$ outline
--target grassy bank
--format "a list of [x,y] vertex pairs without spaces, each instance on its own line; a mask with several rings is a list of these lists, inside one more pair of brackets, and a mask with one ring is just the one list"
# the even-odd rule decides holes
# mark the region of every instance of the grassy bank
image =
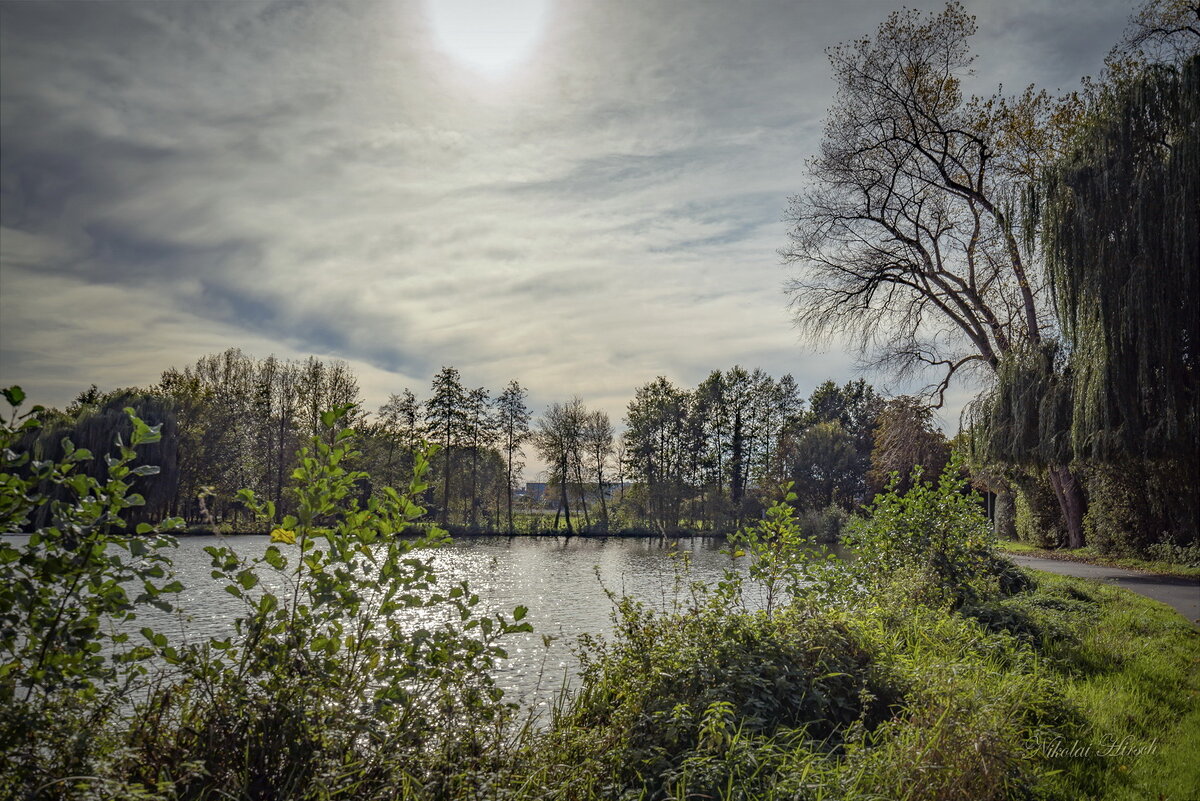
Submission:
[[1177,562],[1129,557],[1119,557],[1100,553],[1091,546],[1070,550],[1060,549],[1053,550],[1040,548],[1023,542],[1010,540],[997,540],[996,547],[1003,552],[1059,560],[1114,567],[1164,575],[1193,578],[1200,577],[1200,567]]
[[1083,580],[1037,574],[1035,587],[1005,597],[971,602],[953,611],[927,574],[907,573],[855,608],[796,607],[775,614],[701,611],[659,617],[627,604],[621,611],[616,644],[592,646],[585,683],[548,731],[528,739],[498,781],[520,798],[929,799],[1192,799],[1200,774],[1192,749],[1200,739],[1200,635],[1172,610],[1129,593]]

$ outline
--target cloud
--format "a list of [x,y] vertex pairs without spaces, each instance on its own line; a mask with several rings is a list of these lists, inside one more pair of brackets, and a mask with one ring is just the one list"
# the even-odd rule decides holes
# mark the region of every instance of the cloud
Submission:
[[[776,249],[784,243],[785,199],[802,188],[833,88],[823,53],[825,46],[872,31],[893,6],[883,2],[595,2],[561,0],[531,57],[501,80],[483,80],[436,49],[419,2],[0,4],[0,201],[1,381],[23,383],[39,401],[62,404],[85,385],[150,384],[161,370],[234,345],[260,355],[341,357],[352,363],[372,407],[407,384],[420,391],[443,363],[459,366],[467,383],[498,388],[514,376],[531,388],[537,406],[579,394],[619,418],[635,387],[662,373],[688,385],[735,363],[795,374],[803,388],[852,374],[846,353],[805,350],[790,325]],[[980,3],[980,87],[1036,81],[1053,86],[1096,67],[1128,12],[1118,5],[1063,7],[1027,2],[1002,7]]]

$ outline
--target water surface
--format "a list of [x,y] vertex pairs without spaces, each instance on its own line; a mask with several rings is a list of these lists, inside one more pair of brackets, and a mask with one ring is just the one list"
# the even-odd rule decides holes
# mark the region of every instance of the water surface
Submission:
[[[691,581],[714,587],[732,565],[724,538],[700,537],[673,539],[643,538],[471,536],[458,538],[446,546],[426,552],[438,572],[439,584],[447,588],[466,579],[486,610],[509,615],[517,605],[526,605],[533,632],[513,635],[503,642],[510,657],[497,668],[496,678],[508,699],[529,707],[543,708],[563,684],[575,680],[577,661],[572,651],[580,634],[605,635],[610,632],[613,601],[609,594],[628,595],[663,611],[689,602]],[[244,557],[260,556],[270,542],[266,536],[180,537],[178,548],[171,550],[176,575],[186,589],[174,600],[181,613],[171,617],[152,609],[141,613],[135,627],[150,625],[177,641],[197,642],[233,635],[235,619],[245,611],[244,602],[225,592],[223,583],[211,578],[211,559],[202,549],[207,545],[226,544]],[[264,566],[261,572],[265,586],[279,593],[279,578]],[[436,610],[430,610],[426,619],[413,619],[413,625],[437,625]],[[745,571],[745,558],[734,569]]]

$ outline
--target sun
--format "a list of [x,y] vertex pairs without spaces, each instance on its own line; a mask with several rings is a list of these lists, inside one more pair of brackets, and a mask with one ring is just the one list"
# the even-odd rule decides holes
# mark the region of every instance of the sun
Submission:
[[443,50],[470,67],[488,74],[502,73],[520,62],[536,41],[543,26],[549,0],[426,0],[426,8],[436,36]]

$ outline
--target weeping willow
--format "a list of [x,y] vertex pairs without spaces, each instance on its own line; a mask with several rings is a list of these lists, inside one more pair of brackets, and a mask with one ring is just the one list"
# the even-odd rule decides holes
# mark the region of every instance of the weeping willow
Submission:
[[[91,451],[95,458],[82,464],[82,469],[99,481],[108,481],[107,457],[113,453],[117,442],[130,443],[133,427],[126,409],[130,408],[149,425],[161,425],[162,438],[156,442],[138,447],[136,465],[149,465],[159,468],[155,474],[134,480],[135,490],[143,499],[143,505],[126,511],[124,517],[127,523],[156,522],[172,513],[179,482],[178,424],[173,403],[167,399],[135,390],[118,390],[107,397],[97,406],[84,408],[75,420],[63,416],[52,424],[32,433],[25,443],[37,459],[59,461],[64,458],[63,439],[68,439],[77,447]],[[46,485],[41,490],[64,497],[61,491]],[[49,514],[48,506],[41,514]]]
[[1064,361],[1060,347],[1052,342],[1040,346],[1010,351],[997,366],[997,382],[994,390],[970,409],[972,455],[982,463],[1014,465],[1025,468],[1039,468],[1051,464],[1063,465],[1072,461],[1071,439],[1073,400],[1073,386],[1071,369]]
[[[1076,458],[1105,462],[1129,458],[1194,460],[1199,449],[1197,412],[1197,347],[1200,342],[1197,284],[1200,261],[1200,57],[1192,56],[1181,68],[1154,65],[1103,98],[1072,153],[1047,174],[1041,192],[1042,237],[1054,299],[1069,357],[1071,382],[1070,446]],[[1059,442],[1041,443],[1040,449],[1057,450]],[[1003,390],[1013,397],[1023,392],[1018,386]],[[1014,377],[1029,383],[1024,372],[1014,368]]]

